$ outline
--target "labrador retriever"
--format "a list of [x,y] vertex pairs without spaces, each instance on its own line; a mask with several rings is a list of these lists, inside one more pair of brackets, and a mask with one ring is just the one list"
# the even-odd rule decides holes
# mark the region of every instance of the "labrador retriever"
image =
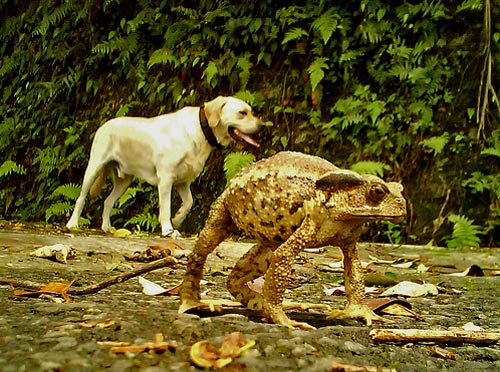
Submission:
[[[81,190],[71,217],[66,226],[69,230],[78,227],[80,217],[88,193],[92,197],[96,196],[103,185],[108,174],[112,175],[113,189],[105,201],[102,217],[102,230],[106,232],[111,231],[110,212],[115,202],[125,191],[136,176],[159,188],[159,220],[163,236],[180,237],[178,230],[193,205],[193,199],[190,189],[190,184],[201,172],[209,155],[214,147],[226,146],[235,141],[243,141],[257,147],[260,145],[249,135],[258,131],[265,124],[252,113],[252,108],[246,103],[236,98],[220,96],[200,107],[185,107],[175,112],[151,118],[133,117],[121,117],[110,120],[97,130],[92,144],[89,162],[86,169]],[[171,197],[172,187],[178,192],[183,203],[171,221]]]

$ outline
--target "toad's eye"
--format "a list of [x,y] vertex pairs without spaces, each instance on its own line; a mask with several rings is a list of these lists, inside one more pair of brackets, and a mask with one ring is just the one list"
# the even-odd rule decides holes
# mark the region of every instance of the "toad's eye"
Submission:
[[375,184],[370,187],[369,192],[369,198],[374,201],[381,201],[385,196],[388,192],[387,188],[384,185],[380,184]]
[[247,111],[242,110],[242,111],[239,112],[240,115],[245,116],[247,115]]

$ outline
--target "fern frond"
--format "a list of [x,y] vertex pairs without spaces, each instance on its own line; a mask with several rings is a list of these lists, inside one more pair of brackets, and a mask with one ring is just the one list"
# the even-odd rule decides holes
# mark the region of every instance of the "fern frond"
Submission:
[[255,155],[245,152],[235,152],[227,155],[224,160],[223,168],[225,172],[226,181],[229,182],[241,169],[255,161]]
[[50,26],[52,26],[58,23],[63,19],[74,9],[74,5],[73,1],[69,1],[53,10],[50,14],[45,14],[40,24],[36,27],[32,33],[34,35],[38,35],[45,36]]
[[62,196],[70,200],[75,200],[77,199],[79,195],[81,190],[81,186],[77,184],[71,183],[67,184],[65,184],[58,187],[53,191],[52,195],[55,196]]
[[130,200],[135,198],[137,193],[142,191],[144,189],[141,187],[130,187],[121,195],[116,204],[117,208],[122,208],[125,203],[126,203]]
[[7,176],[13,174],[13,173],[23,175],[27,172],[25,168],[21,165],[19,165],[13,161],[9,160],[5,160],[0,167],[0,177],[5,176]]
[[282,45],[294,40],[296,40],[308,35],[308,34],[305,30],[301,28],[295,27],[286,33],[282,42]]
[[326,63],[329,59],[325,57],[317,57],[311,64],[308,68],[307,72],[308,71],[310,78],[312,90],[314,91],[325,75],[324,70],[329,68],[328,64]]
[[369,161],[361,161],[354,164],[352,164],[350,168],[354,171],[360,174],[369,174],[378,176],[383,177],[385,170],[389,170],[392,168],[386,164],[381,162]]
[[484,233],[480,226],[472,224],[474,221],[468,219],[467,217],[459,215],[450,215],[448,219],[453,225],[453,231],[450,239],[447,240],[447,246],[451,248],[474,247],[479,247],[481,239],[477,236]]
[[125,222],[124,226],[131,225],[137,225],[141,227],[143,229],[147,231],[153,231],[159,226],[159,222],[158,217],[149,213],[142,213],[131,218],[127,221]]
[[149,69],[153,66],[159,64],[167,64],[171,63],[174,68],[178,66],[177,60],[174,56],[170,54],[169,50],[165,48],[160,48],[162,49],[155,50],[151,55],[147,63],[147,68]]
[[8,56],[4,58],[3,58],[1,67],[0,68],[0,77],[2,77],[12,71],[16,69],[19,64],[20,59],[15,57],[16,56]]
[[429,148],[434,151],[434,155],[437,155],[442,152],[445,147],[449,141],[449,137],[448,133],[447,133],[442,134],[444,135],[431,137],[421,141],[420,143],[424,146]]
[[51,217],[56,216],[69,216],[73,208],[73,203],[69,202],[57,202],[49,207],[45,212],[45,219],[47,223]]
[[331,8],[319,17],[315,19],[311,26],[314,30],[318,31],[322,38],[325,45],[327,44],[333,33],[337,28],[340,17],[336,12],[336,8]]

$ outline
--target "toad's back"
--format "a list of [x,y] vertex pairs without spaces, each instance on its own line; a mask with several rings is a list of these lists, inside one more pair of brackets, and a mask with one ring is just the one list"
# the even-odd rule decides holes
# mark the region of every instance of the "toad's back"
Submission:
[[247,167],[234,178],[225,192],[226,196],[225,203],[235,224],[248,235],[257,239],[280,243],[286,240],[301,223],[304,217],[304,202],[314,197],[316,193],[315,181],[323,175],[339,169],[323,158],[292,152],[282,152],[272,157],[255,163]]

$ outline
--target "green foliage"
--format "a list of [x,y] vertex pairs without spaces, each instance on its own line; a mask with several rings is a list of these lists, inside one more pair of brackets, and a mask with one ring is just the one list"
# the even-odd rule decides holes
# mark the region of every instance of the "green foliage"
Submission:
[[124,226],[133,225],[140,228],[138,230],[153,231],[159,226],[159,221],[157,216],[150,213],[142,213],[140,214],[128,219]]
[[381,162],[369,161],[363,161],[352,164],[350,168],[354,171],[360,174],[369,174],[378,176],[383,177],[385,169],[390,171],[391,167]]
[[479,247],[481,240],[479,236],[484,233],[481,228],[473,223],[474,221],[469,220],[467,217],[458,215],[451,215],[447,218],[453,225],[453,230],[452,234],[450,238],[446,239],[446,243],[448,247],[452,248],[473,247]]
[[[500,244],[499,142],[497,102],[494,88],[500,85],[500,8],[480,0],[385,2],[378,0],[360,0],[351,2],[311,1],[289,4],[266,0],[259,2],[159,2],[144,0],[137,2],[81,0],[64,1],[44,0],[36,2],[4,2],[1,7],[0,40],[0,154],[0,210],[3,218],[65,222],[68,211],[66,203],[74,199],[87,162],[93,134],[101,124],[112,117],[126,115],[151,116],[173,111],[186,105],[198,105],[218,95],[233,95],[248,101],[261,118],[274,124],[263,131],[258,157],[265,157],[280,150],[291,149],[320,155],[342,166],[402,181],[413,209],[398,238],[403,241],[416,234],[418,242],[437,237],[437,243],[443,243],[451,225],[442,223],[437,233],[428,230],[434,220],[452,212],[475,221],[486,233],[477,235],[484,245]],[[130,223],[144,229],[156,227],[157,196],[155,188],[140,182],[124,195],[113,211],[116,224]],[[196,187],[197,215],[203,216],[224,182],[220,176],[225,170],[228,178],[253,159],[246,155],[231,155],[224,171],[223,153],[214,153]],[[86,217],[97,223],[98,208],[90,208]],[[190,231],[196,231],[203,221],[199,218]]]
[[22,165],[17,164],[13,161],[9,160],[5,160],[0,167],[0,177],[4,176],[8,176],[14,174],[25,175],[27,171],[26,170]]
[[224,163],[223,166],[227,183],[243,168],[255,161],[255,155],[245,152],[234,152],[226,155],[224,159]]

